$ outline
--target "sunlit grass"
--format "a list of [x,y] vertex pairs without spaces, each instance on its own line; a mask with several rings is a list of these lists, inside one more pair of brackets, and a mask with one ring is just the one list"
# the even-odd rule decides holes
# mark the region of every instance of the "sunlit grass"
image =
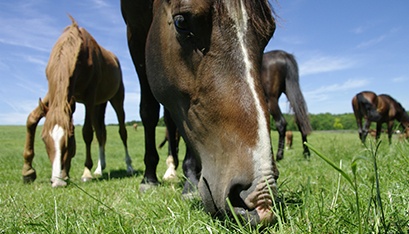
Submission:
[[[135,131],[128,126],[128,145],[136,175],[127,177],[123,149],[116,126],[108,126],[107,155],[107,165],[103,177],[90,183],[82,183],[80,179],[82,173],[85,155],[80,126],[76,128],[77,154],[73,160],[71,172],[71,183],[65,188],[52,189],[49,181],[51,174],[51,166],[40,138],[40,129],[37,129],[34,165],[37,171],[37,180],[30,185],[23,184],[21,175],[25,130],[24,126],[0,126],[0,138],[2,146],[0,152],[0,233],[261,233],[263,229],[251,228],[245,224],[239,224],[232,218],[221,220],[214,219],[204,211],[200,199],[185,200],[181,197],[182,185],[166,183],[145,193],[139,193],[139,184],[142,178],[144,168],[143,159],[143,128]],[[409,145],[394,138],[390,147],[384,139],[377,149],[374,141],[368,137],[368,147],[361,146],[357,132],[314,132],[308,140],[315,150],[332,162],[336,169],[314,152],[308,161],[302,156],[302,146],[300,134],[295,132],[293,149],[285,151],[284,159],[278,163],[280,174],[278,184],[280,197],[283,202],[284,217],[281,224],[264,229],[265,233],[275,232],[286,233],[407,233],[409,218]],[[161,157],[157,174],[159,179],[163,176],[167,152],[166,148],[159,150]],[[158,128],[157,135],[158,142],[164,138],[164,128]],[[94,164],[96,163],[97,143],[95,138],[93,145]],[[277,148],[277,133],[273,132],[273,149]],[[183,143],[180,148],[180,155],[184,155],[185,148]],[[177,173],[182,174],[180,167]]]

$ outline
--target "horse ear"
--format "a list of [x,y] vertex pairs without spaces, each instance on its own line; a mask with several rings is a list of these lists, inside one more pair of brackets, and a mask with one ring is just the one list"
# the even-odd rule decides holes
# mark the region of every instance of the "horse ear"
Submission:
[[40,109],[42,112],[42,113],[44,117],[47,113],[49,108],[48,108],[46,104],[42,102],[41,98],[39,98],[39,105]]

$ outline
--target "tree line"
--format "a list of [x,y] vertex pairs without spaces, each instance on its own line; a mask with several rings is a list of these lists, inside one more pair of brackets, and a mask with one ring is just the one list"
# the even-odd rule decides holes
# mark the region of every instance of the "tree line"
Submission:
[[[325,130],[356,130],[357,126],[355,118],[353,113],[336,114],[326,113],[322,113],[318,114],[309,114],[309,117],[312,129],[316,131]],[[298,128],[295,122],[294,114],[283,114],[287,122],[287,130],[298,131]],[[126,125],[131,126],[136,122],[139,126],[143,125],[141,121],[133,120],[126,123]],[[276,130],[275,121],[270,116],[271,129],[275,131]],[[165,126],[164,120],[162,116],[158,121],[158,126]],[[396,121],[395,124],[395,130],[401,127]],[[374,123],[372,123],[371,128],[375,129],[376,128]],[[386,124],[384,124],[382,129],[386,129]]]
[[[323,130],[357,130],[357,124],[353,113],[336,114],[326,113],[321,113],[319,114],[309,114],[309,117],[312,129],[316,131]],[[291,114],[283,114],[287,122],[287,130],[298,131],[298,128],[295,122],[295,117]],[[403,127],[395,120],[395,129],[400,129]],[[272,118],[271,124],[271,128],[276,131],[275,123]],[[376,129],[375,123],[372,123],[371,126],[372,129]],[[382,124],[382,129],[387,129],[386,124]]]

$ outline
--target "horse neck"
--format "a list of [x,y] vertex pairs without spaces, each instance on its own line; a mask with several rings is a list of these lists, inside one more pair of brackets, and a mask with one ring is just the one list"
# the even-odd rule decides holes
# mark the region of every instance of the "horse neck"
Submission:
[[72,106],[70,103],[73,93],[74,86],[78,71],[77,70],[77,61],[80,54],[83,42],[81,33],[76,23],[73,22],[73,24],[67,27],[57,41],[51,52],[48,64],[47,63],[46,73],[48,81],[49,110],[46,116],[46,121],[44,124],[44,131],[52,129],[54,125],[58,124],[64,129],[68,130],[72,124]]

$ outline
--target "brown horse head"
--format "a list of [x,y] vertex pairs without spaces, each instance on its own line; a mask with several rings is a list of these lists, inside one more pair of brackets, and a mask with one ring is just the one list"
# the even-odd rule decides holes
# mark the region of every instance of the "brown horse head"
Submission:
[[42,135],[42,139],[46,147],[47,153],[52,164],[52,173],[51,182],[53,187],[62,186],[66,186],[66,181],[69,177],[69,174],[71,162],[71,158],[75,156],[76,148],[73,120],[72,116],[75,110],[75,101],[74,97],[70,97],[70,102],[64,103],[63,107],[59,107],[59,105],[52,105],[48,106],[40,100],[39,107],[46,117],[43,128]]
[[276,179],[278,175],[272,155],[269,130],[269,116],[260,81],[261,62],[264,48],[275,30],[275,23],[267,0],[210,0],[172,1],[160,0],[154,2],[153,21],[148,35],[146,51],[147,73],[153,94],[170,112],[185,140],[201,163],[202,169],[199,188],[206,210],[215,215],[224,214],[229,211],[227,199],[231,201],[235,212],[254,223],[270,222],[275,218],[272,211],[273,196],[276,192]]

